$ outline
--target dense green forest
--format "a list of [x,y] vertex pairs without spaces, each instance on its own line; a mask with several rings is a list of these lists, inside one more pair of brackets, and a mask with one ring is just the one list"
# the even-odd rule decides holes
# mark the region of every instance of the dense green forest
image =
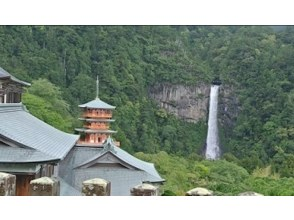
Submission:
[[[46,122],[64,131],[73,132],[75,127],[81,126],[77,119],[80,113],[78,106],[95,98],[95,79],[98,74],[100,82],[100,99],[117,107],[114,113],[116,121],[111,128],[119,132],[113,137],[120,141],[124,150],[155,163],[161,173],[168,180],[165,187],[178,195],[196,185],[208,186],[220,194],[231,194],[243,190],[256,190],[267,195],[275,195],[294,194],[294,189],[287,187],[293,183],[294,171],[294,82],[294,27],[290,26],[278,31],[269,26],[0,26],[0,66],[19,78],[32,83],[23,97],[23,101],[31,113]],[[222,85],[230,86],[238,100],[239,113],[233,127],[228,128],[220,124],[222,147],[222,161],[204,161],[201,154],[205,143],[207,128],[206,118],[194,124],[182,121],[157,106],[148,96],[148,92],[155,84],[162,83],[196,85],[203,83],[210,84],[216,77],[222,80]],[[290,188],[283,192],[272,189],[273,185]],[[169,171],[174,171],[176,165],[178,171],[169,176]],[[268,174],[259,176],[257,172]],[[232,189],[227,191],[226,186]]]

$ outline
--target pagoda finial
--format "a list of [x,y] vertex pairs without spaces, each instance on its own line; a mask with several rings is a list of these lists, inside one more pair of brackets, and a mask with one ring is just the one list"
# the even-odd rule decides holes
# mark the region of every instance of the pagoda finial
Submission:
[[99,99],[99,81],[98,76],[97,74],[96,88],[96,99]]

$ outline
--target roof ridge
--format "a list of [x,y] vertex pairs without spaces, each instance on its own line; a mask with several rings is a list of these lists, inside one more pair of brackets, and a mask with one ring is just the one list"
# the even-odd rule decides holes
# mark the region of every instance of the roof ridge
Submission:
[[[113,142],[112,138],[109,137],[103,144],[103,148],[102,151],[82,163],[81,163],[74,167],[74,168],[78,168],[87,164],[91,163],[91,162],[96,160],[106,154],[109,153],[113,154],[114,156],[128,164],[133,167],[139,170],[144,171],[155,177],[161,178],[162,179],[159,174],[155,168],[154,163],[147,162],[135,157],[122,149],[116,146]],[[136,162],[138,164],[134,164],[133,165],[132,160]],[[122,157],[126,156],[128,158],[124,158],[126,159],[125,161]],[[151,167],[152,171],[150,169]]]
[[116,107],[109,104],[105,102],[98,98],[99,99],[95,99],[86,103],[79,105],[79,107],[84,108],[93,108],[108,109],[115,109]]
[[27,82],[21,80],[12,75],[4,69],[1,67],[0,68],[0,78],[11,78],[9,79],[15,82],[19,83],[26,86],[31,86],[31,84]]
[[1,67],[0,68],[0,72],[1,72],[9,76],[11,76],[11,74],[6,71],[6,70]]

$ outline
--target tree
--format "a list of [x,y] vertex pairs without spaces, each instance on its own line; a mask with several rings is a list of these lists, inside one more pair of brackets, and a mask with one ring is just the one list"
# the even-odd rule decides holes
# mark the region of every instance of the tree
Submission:
[[71,132],[73,128],[72,127],[73,119],[69,112],[69,106],[62,98],[62,94],[59,88],[45,79],[38,79],[40,80],[33,81],[31,87],[27,89],[27,91],[23,97],[23,102],[27,107],[30,112],[41,120],[51,125],[64,131]]

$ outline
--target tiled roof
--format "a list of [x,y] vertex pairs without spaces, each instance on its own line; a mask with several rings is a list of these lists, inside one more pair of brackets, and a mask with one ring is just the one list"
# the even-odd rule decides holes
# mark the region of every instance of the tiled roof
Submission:
[[114,119],[107,119],[93,118],[79,118],[79,120],[91,122],[113,122],[116,120]]
[[4,78],[12,76],[6,71],[2,68],[0,66],[0,78]]
[[96,98],[96,99],[84,104],[80,105],[79,106],[79,107],[84,108],[90,108],[105,109],[115,109],[115,106],[110,105],[104,102],[98,98]]
[[99,130],[97,129],[93,130],[95,129],[80,128],[76,128],[75,130],[80,132],[91,133],[107,133],[105,134],[112,133],[117,133],[117,131],[109,130]]
[[110,138],[104,143],[104,147],[90,147],[85,146],[81,147],[74,147],[66,158],[60,162],[59,170],[59,174],[67,183],[75,188],[79,191],[81,191],[83,181],[95,178],[101,178],[111,182],[111,196],[126,196],[130,195],[130,189],[135,186],[144,182],[161,183],[166,181],[160,177],[153,164],[145,162],[134,157],[123,150],[115,146]]
[[103,148],[100,148],[100,151],[96,151],[98,152],[92,157],[87,160],[85,160],[81,163],[76,165],[75,168],[77,168],[89,163],[92,161],[96,160],[108,152],[111,152],[114,156],[128,164],[138,169],[139,170],[144,171],[154,178],[152,178],[153,183],[154,182],[158,182],[165,181],[159,175],[155,168],[153,163],[149,163],[141,160],[133,156],[115,145],[110,137],[109,137],[103,145]]
[[5,146],[0,146],[0,159],[1,163],[19,163],[38,162],[50,161],[54,160],[54,157],[47,155],[39,151],[31,149],[20,148]]
[[18,79],[7,72],[7,71],[0,67],[0,79],[3,78],[9,78],[13,81],[21,84],[26,86],[30,86],[31,84]]
[[0,104],[0,117],[1,121],[0,126],[0,136],[3,138],[16,143],[21,146],[29,148],[34,149],[51,157],[57,159],[63,159],[74,145],[77,141],[79,137],[78,135],[68,134],[57,129],[45,123],[32,115],[26,111],[24,106],[20,103],[7,104]]

